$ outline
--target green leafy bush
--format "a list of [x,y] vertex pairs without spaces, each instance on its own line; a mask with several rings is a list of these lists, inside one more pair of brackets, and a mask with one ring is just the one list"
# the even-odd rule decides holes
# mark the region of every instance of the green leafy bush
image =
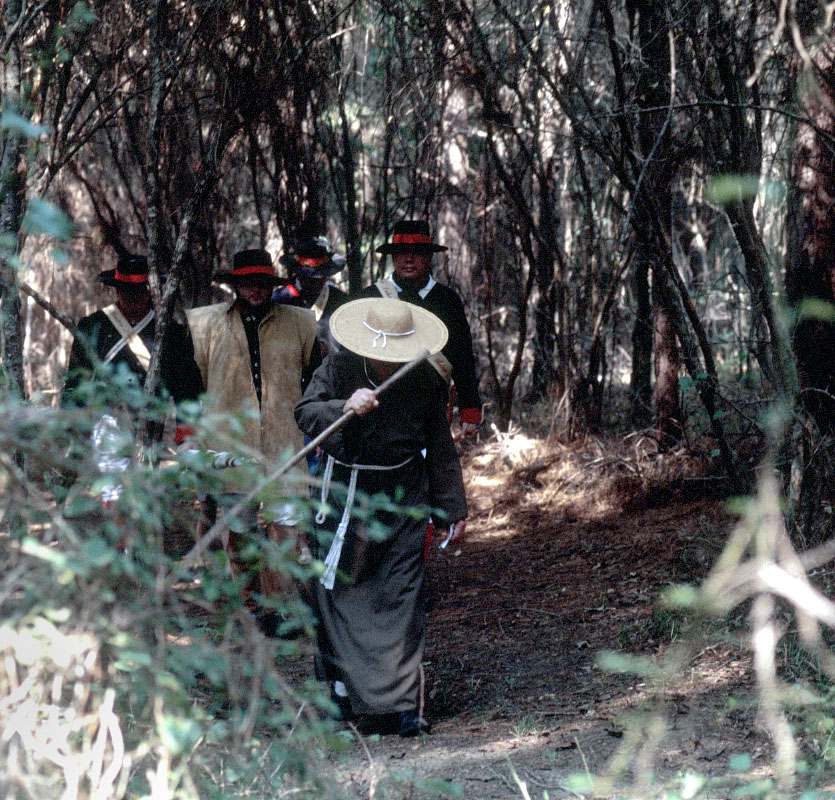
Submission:
[[[124,375],[85,386],[89,403],[85,408],[45,409],[11,401],[0,408],[4,421],[0,459],[0,557],[4,566],[0,591],[0,795],[31,798],[224,797],[251,794],[273,796],[292,790],[300,797],[332,797],[336,791],[310,767],[320,749],[340,741],[328,719],[331,703],[316,681],[289,681],[285,667],[298,659],[306,640],[266,639],[256,624],[260,595],[246,590],[246,570],[233,572],[222,549],[208,547],[199,559],[183,559],[195,544],[198,494],[260,485],[265,471],[254,457],[232,470],[215,470],[213,456],[195,451],[178,455],[153,440],[140,453],[128,447],[128,469],[109,478],[100,472],[89,441],[92,429],[115,395],[121,399],[123,414],[141,433],[148,422],[160,427],[167,406],[146,396]],[[254,571],[264,562],[297,580],[307,576],[289,550],[256,536],[241,551]],[[287,619],[311,632],[309,612],[290,591],[276,603]],[[261,487],[257,498],[266,504],[303,489],[295,485],[271,485]],[[108,480],[119,483],[121,495],[105,507],[99,493]],[[212,437],[214,420],[198,421],[198,438]],[[242,527],[233,515],[230,528]]]

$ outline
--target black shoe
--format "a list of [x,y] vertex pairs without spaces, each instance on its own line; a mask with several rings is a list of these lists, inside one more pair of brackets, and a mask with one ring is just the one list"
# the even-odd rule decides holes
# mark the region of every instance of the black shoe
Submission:
[[428,734],[431,733],[431,726],[428,721],[418,715],[418,711],[405,711],[400,713],[399,720],[399,735],[402,737],[414,737],[422,733]]
[[304,628],[297,622],[288,618],[279,612],[263,610],[255,614],[256,623],[263,634],[270,638],[275,638],[283,640],[295,640],[301,638],[305,633]]
[[364,735],[390,735],[399,732],[400,714],[396,712],[395,713],[379,714],[363,714],[357,721],[358,730]]

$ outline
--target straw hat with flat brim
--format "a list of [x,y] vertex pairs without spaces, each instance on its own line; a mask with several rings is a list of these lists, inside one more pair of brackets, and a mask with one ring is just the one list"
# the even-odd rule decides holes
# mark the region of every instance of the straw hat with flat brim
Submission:
[[447,341],[448,331],[443,322],[432,313],[416,305],[397,299],[371,297],[353,300],[336,309],[330,319],[330,330],[335,340],[346,349],[361,356],[385,362],[405,363],[417,357],[425,349],[431,356],[441,351]]

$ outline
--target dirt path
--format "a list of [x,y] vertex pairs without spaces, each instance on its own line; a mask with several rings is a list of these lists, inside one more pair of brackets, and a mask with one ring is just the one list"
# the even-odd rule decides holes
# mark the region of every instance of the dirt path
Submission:
[[[347,753],[328,756],[335,779],[355,797],[415,798],[435,796],[436,780],[455,782],[470,800],[521,797],[578,797],[566,781],[573,773],[599,772],[632,735],[624,716],[646,705],[648,684],[633,675],[614,675],[597,667],[597,654],[606,649],[654,656],[669,647],[679,634],[677,617],[657,609],[658,594],[671,583],[697,580],[706,570],[732,521],[718,499],[675,500],[689,493],[686,473],[671,475],[664,493],[636,478],[626,461],[592,452],[548,451],[524,439],[513,452],[484,446],[471,449],[464,458],[471,512],[469,540],[452,552],[433,551],[428,568],[429,609],[426,658],[426,709],[434,724],[433,734],[417,741],[388,737],[355,743]],[[742,747],[756,756],[765,746],[750,737],[751,712],[722,713],[727,697],[748,689],[749,667],[730,645],[706,649],[688,664],[688,673],[663,691],[669,728],[662,735],[655,766],[672,774],[686,766],[703,773],[726,768],[727,758]],[[653,495],[667,500],[653,505]]]

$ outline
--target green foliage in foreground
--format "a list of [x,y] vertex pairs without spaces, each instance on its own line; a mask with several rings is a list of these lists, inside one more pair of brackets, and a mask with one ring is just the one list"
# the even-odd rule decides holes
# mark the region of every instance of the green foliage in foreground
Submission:
[[[0,796],[27,798],[211,797],[252,796],[339,797],[314,765],[322,751],[345,744],[328,718],[332,706],[321,686],[312,680],[288,680],[288,663],[303,673],[313,666],[297,657],[305,639],[290,641],[264,638],[255,621],[260,596],[255,591],[245,598],[243,574],[232,574],[222,549],[210,549],[190,567],[181,558],[193,546],[197,494],[255,487],[265,473],[254,458],[233,470],[215,471],[212,457],[195,452],[178,455],[153,444],[118,477],[123,493],[108,509],[98,495],[104,481],[91,453],[90,433],[103,408],[52,410],[11,403],[0,408],[4,421],[0,459],[0,560]],[[265,562],[296,581],[307,577],[288,547],[255,537],[241,549],[253,570]],[[126,417],[140,425],[166,410],[127,384],[121,387]],[[313,631],[307,608],[288,593],[278,605],[288,621]],[[257,496],[265,506],[298,491],[298,486],[263,486]]]
[[[616,723],[622,731],[621,742],[604,770],[573,775],[567,788],[580,795],[691,800],[745,798],[821,800],[835,796],[831,790],[835,776],[835,663],[832,652],[835,617],[831,578],[812,580],[807,566],[831,561],[831,542],[799,553],[794,549],[783,513],[784,501],[773,469],[760,470],[756,494],[736,503],[741,516],[706,579],[699,585],[670,585],[652,619],[653,627],[668,631],[670,644],[660,657],[637,656],[626,652],[600,652],[597,666],[610,673],[636,676],[648,686],[646,702],[621,716]],[[676,712],[670,710],[670,698],[688,684],[704,695],[709,709],[710,682],[693,680],[692,671],[702,653],[719,643],[739,654],[750,651],[750,664],[756,679],[715,718],[717,729],[736,712],[765,737],[734,753],[729,746],[723,763],[708,759],[701,770],[693,763],[673,777],[657,767],[658,758],[675,727]],[[698,716],[696,699],[690,700],[690,708]],[[721,684],[721,674],[710,675]]]

